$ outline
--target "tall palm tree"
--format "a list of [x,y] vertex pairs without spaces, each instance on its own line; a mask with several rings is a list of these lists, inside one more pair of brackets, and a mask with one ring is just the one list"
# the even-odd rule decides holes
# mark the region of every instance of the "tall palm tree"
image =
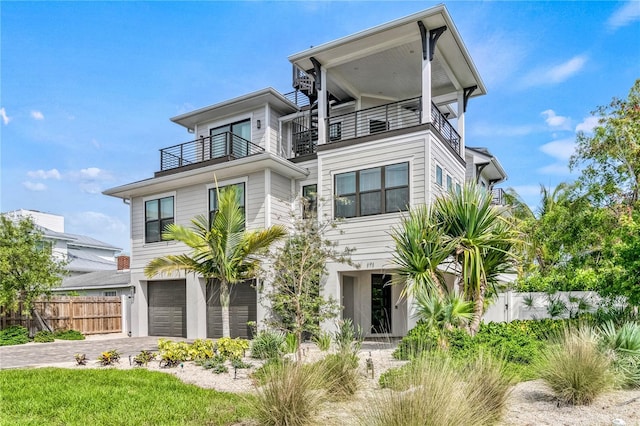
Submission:
[[208,280],[217,280],[220,285],[220,302],[222,310],[222,319],[223,337],[230,337],[229,314],[229,286],[254,277],[259,263],[257,255],[264,254],[272,243],[286,235],[286,229],[278,224],[263,230],[246,231],[244,214],[239,204],[236,186],[228,186],[218,192],[219,207],[210,223],[208,217],[202,215],[192,219],[192,227],[190,228],[175,224],[168,225],[163,234],[164,238],[182,242],[192,250],[188,254],[170,255],[153,259],[145,268],[145,273],[148,277],[181,271],[197,274]]
[[466,300],[474,301],[474,317],[469,327],[471,334],[475,334],[479,327],[487,291],[499,272],[507,272],[512,264],[511,246],[516,243],[516,235],[510,223],[502,215],[502,210],[491,204],[492,198],[489,192],[475,185],[467,184],[459,193],[451,192],[446,196],[436,199],[434,207],[434,214],[437,223],[441,224],[444,233],[453,241],[454,247],[452,254],[460,269],[462,293]]

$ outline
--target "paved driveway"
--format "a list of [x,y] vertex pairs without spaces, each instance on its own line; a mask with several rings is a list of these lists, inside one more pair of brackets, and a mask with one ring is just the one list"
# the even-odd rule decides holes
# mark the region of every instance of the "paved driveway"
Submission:
[[[91,338],[81,341],[57,341],[50,343],[32,343],[21,345],[0,347],[0,369],[35,366],[46,364],[69,362],[74,362],[74,353],[84,353],[90,361],[97,359],[101,352],[114,349],[121,353],[122,362],[128,362],[129,355],[136,355],[142,350],[150,350],[157,351],[157,344],[159,337],[113,337],[103,336],[99,338]],[[168,338],[175,341],[186,339],[178,338]]]

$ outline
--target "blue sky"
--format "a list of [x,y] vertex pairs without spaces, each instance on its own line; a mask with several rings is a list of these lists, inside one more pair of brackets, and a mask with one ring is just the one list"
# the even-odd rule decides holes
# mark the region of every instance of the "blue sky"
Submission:
[[[65,215],[67,232],[85,234],[129,250],[129,208],[120,200],[102,195],[103,189],[151,177],[159,167],[159,149],[191,140],[183,128],[169,121],[170,117],[269,86],[283,92],[292,91],[289,54],[434,6],[435,2],[1,2],[1,40],[0,87],[1,185],[0,212],[23,208]],[[640,1],[605,2],[452,2],[445,3],[488,88],[487,96],[472,99],[467,110],[467,145],[488,147],[499,159],[510,176],[506,186],[514,186],[531,206],[537,204],[540,183],[549,186],[575,178],[567,169],[577,130],[589,130],[594,124],[589,112],[609,102],[613,96],[624,97],[640,74]]]

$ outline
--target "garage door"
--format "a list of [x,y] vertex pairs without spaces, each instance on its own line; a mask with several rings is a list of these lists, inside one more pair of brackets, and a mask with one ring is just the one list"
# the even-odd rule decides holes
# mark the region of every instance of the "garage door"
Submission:
[[184,280],[173,280],[169,281],[156,281],[148,283],[148,294],[149,298],[148,317],[149,328],[148,335],[154,336],[186,337],[186,284]]
[[[232,338],[239,337],[248,339],[252,338],[250,326],[247,326],[247,322],[257,320],[257,299],[255,285],[255,281],[252,280],[230,286],[230,334]],[[222,313],[219,298],[219,283],[214,283],[207,286],[207,338],[217,338],[222,337]]]

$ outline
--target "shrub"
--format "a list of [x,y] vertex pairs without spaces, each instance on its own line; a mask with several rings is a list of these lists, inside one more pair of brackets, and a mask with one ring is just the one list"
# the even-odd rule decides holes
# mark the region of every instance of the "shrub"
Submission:
[[57,330],[54,334],[54,335],[56,339],[65,340],[85,340],[85,336],[77,330],[70,329],[68,330]]
[[25,327],[17,325],[13,325],[6,328],[0,331],[0,346],[16,345],[20,344],[24,344],[29,342],[29,332]]
[[232,367],[236,369],[247,369],[252,367],[252,364],[245,362],[241,359],[232,359],[231,362]]
[[217,355],[212,358],[204,360],[198,362],[198,365],[202,366],[203,368],[208,370],[212,370],[212,372],[216,374],[227,373],[229,368],[224,364],[225,360],[221,355]]
[[292,426],[307,425],[312,423],[326,397],[324,392],[320,391],[323,380],[317,369],[306,368],[300,363],[291,363],[276,361],[273,365],[280,365],[276,368],[269,368],[265,370],[265,385],[259,389],[256,397],[248,400],[249,404],[253,406],[255,414],[259,424],[277,426],[283,425]]
[[586,327],[579,330],[566,330],[559,343],[550,345],[542,352],[539,366],[541,378],[548,384],[559,399],[573,405],[588,405],[599,395],[613,386],[615,378],[611,370],[611,360],[598,348],[597,339],[592,329]]
[[226,337],[217,340],[218,353],[226,359],[230,359],[243,358],[245,351],[249,349],[249,343],[247,340],[239,338],[233,339]]
[[382,396],[368,404],[362,419],[362,424],[375,425],[417,425],[485,425],[494,424],[500,419],[508,394],[510,383],[503,374],[503,364],[494,360],[489,356],[477,357],[468,369],[460,369],[452,358],[441,353],[435,356],[425,355],[414,359],[407,365],[384,376],[386,383],[395,382],[391,388],[398,390],[381,394]]
[[298,347],[299,344],[297,335],[294,333],[287,333],[285,339],[284,347],[287,354],[293,353],[297,351]]
[[212,340],[201,339],[197,339],[188,347],[187,352],[188,359],[195,361],[208,359],[213,358],[216,352],[216,343]]
[[330,348],[331,342],[331,334],[327,332],[322,331],[313,336],[312,340],[321,351],[326,351]]
[[88,361],[86,355],[87,354],[83,354],[77,353],[75,355],[74,353],[74,358],[77,364],[78,365],[82,366],[86,365]]
[[53,342],[55,340],[54,335],[53,333],[47,330],[42,330],[37,332],[34,336],[34,342],[43,343]]
[[254,371],[251,376],[260,386],[266,384],[269,377],[272,377],[277,374],[277,371],[282,370],[284,366],[290,364],[291,360],[287,358],[269,358],[265,363]]
[[120,357],[120,353],[116,350],[114,349],[109,351],[103,352],[101,354],[97,359],[101,366],[109,366],[119,362]]
[[166,368],[167,367],[174,367],[185,361],[189,358],[189,344],[185,342],[175,342],[165,339],[159,339],[158,344],[160,359],[160,367]]
[[150,351],[144,350],[137,355],[133,358],[133,362],[138,366],[147,366],[147,364],[151,361],[155,359],[156,355]]
[[265,330],[258,333],[251,345],[251,357],[258,359],[268,359],[281,357],[285,340],[284,334],[276,331]]
[[618,375],[619,384],[623,387],[628,388],[640,387],[640,325],[630,322],[625,323],[617,329],[613,321],[607,321],[601,327],[602,336],[601,343],[602,348],[610,354],[612,358],[612,365],[614,370]]
[[355,394],[359,387],[360,379],[358,372],[358,358],[356,354],[352,353],[339,353],[337,354],[331,354],[316,363],[310,368],[316,368],[321,372],[323,380],[323,388],[327,390],[329,396],[333,399],[344,399]]
[[352,320],[349,318],[337,322],[338,330],[333,335],[333,340],[337,347],[339,352],[359,352],[364,337],[363,332],[360,326],[355,327]]

